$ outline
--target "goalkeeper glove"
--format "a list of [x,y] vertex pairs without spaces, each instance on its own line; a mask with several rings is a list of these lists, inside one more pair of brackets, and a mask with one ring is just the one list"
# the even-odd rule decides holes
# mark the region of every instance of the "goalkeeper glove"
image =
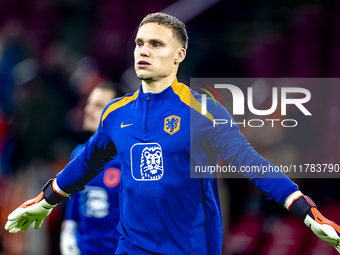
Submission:
[[80,251],[78,246],[76,237],[77,227],[77,222],[73,220],[65,220],[62,224],[62,229],[60,239],[60,249],[61,255],[80,255]]
[[286,209],[299,218],[304,221],[305,224],[321,239],[333,245],[340,254],[340,228],[338,225],[324,217],[317,209],[315,204],[309,197],[304,195],[298,190],[289,197],[288,197],[284,205]]
[[54,207],[61,201],[69,195],[61,190],[56,183],[56,179],[50,179],[43,188],[41,193],[35,198],[27,201],[20,206],[15,210],[8,216],[8,220],[4,228],[10,232],[10,233],[25,232],[34,221],[34,228],[38,230],[41,226],[45,217],[49,215]]

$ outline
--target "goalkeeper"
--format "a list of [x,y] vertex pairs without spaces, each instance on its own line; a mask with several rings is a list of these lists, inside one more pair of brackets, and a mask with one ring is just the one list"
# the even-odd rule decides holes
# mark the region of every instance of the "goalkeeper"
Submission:
[[[61,255],[74,255],[85,254],[89,255],[93,254],[108,255],[116,250],[120,234],[116,228],[119,221],[119,207],[120,169],[120,162],[118,157],[107,164],[104,170],[95,178],[87,184],[85,190],[72,195],[66,206],[65,220],[63,220],[60,241],[60,247]],[[84,113],[83,129],[93,134],[95,133],[99,124],[101,113],[106,105],[112,100],[121,95],[119,88],[114,83],[106,82],[94,89],[88,97]],[[76,147],[71,155],[71,159],[75,158],[83,149],[86,145],[82,144]]]
[[[5,228],[12,233],[25,232],[29,225],[33,223],[35,228],[39,228],[43,220],[60,201],[72,194],[77,192],[100,172],[110,160],[119,155],[122,163],[122,172],[120,196],[120,221],[118,225],[120,237],[116,254],[221,254],[222,240],[222,219],[216,179],[211,178],[197,179],[190,178],[190,170],[196,166],[215,165],[219,156],[224,160],[237,167],[266,165],[271,164],[258,154],[247,142],[236,125],[221,125],[213,128],[212,119],[231,119],[232,117],[222,105],[215,106],[213,100],[207,100],[208,114],[204,116],[200,113],[201,105],[201,96],[191,90],[185,85],[178,82],[176,77],[179,65],[185,58],[188,39],[185,26],[181,21],[167,14],[155,13],[144,18],[139,27],[135,40],[136,44],[134,54],[136,75],[142,81],[138,91],[113,101],[104,109],[98,131],[88,142],[85,149],[59,173],[55,179],[47,183],[38,197],[25,203],[9,215]],[[340,229],[336,224],[324,218],[319,212],[311,199],[303,195],[292,181],[281,172],[262,175],[255,173],[243,173],[247,178],[270,198],[286,208],[303,221],[319,237],[332,245],[340,252],[339,237]],[[194,124],[189,119],[195,119]]]

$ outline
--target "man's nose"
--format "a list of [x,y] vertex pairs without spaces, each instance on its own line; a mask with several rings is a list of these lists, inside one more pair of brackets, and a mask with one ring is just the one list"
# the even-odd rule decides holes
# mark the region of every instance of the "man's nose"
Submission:
[[145,45],[144,44],[140,51],[140,55],[143,56],[150,56],[150,53],[148,47]]
[[85,114],[89,114],[93,111],[94,107],[91,105],[86,105],[86,107],[84,109]]

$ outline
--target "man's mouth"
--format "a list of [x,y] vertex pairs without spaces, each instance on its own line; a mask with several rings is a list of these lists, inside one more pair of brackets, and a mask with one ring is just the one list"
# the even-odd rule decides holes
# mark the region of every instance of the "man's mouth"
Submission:
[[138,62],[137,65],[139,67],[145,67],[150,65],[150,63],[144,60],[142,60]]

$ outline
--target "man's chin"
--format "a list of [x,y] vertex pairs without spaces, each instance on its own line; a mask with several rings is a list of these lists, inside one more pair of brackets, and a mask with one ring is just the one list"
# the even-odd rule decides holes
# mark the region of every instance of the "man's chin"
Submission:
[[145,81],[149,81],[153,80],[153,77],[147,76],[137,76],[138,79]]
[[97,126],[89,125],[83,125],[83,132],[93,133],[94,134],[97,130]]

